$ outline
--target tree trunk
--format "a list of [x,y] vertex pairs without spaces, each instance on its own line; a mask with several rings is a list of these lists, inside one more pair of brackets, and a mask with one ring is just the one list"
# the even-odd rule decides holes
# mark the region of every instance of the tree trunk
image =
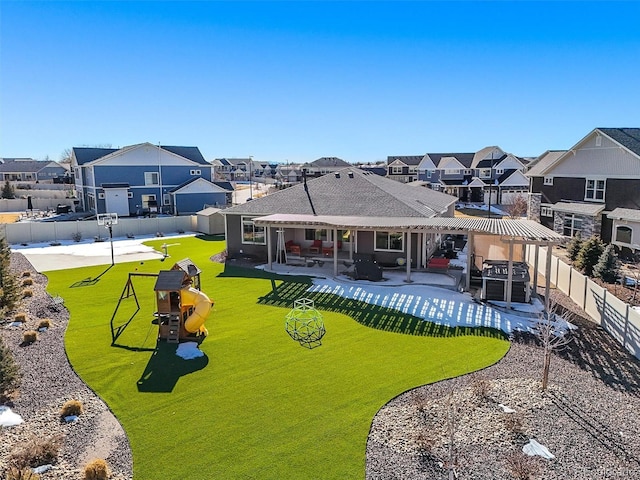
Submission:
[[551,352],[550,350],[546,350],[545,352],[544,359],[543,374],[542,383],[542,391],[546,391],[548,384],[549,371],[550,367],[551,356]]

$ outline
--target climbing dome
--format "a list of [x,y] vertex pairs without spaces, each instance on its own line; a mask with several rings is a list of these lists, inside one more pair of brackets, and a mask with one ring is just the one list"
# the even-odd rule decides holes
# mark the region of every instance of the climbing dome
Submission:
[[315,308],[313,300],[305,298],[295,300],[293,309],[286,315],[285,328],[288,334],[301,345],[310,349],[321,345],[321,340],[326,332],[322,316]]

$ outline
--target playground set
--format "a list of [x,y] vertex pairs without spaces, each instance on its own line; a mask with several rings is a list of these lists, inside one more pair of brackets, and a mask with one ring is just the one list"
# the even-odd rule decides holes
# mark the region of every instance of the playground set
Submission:
[[[193,340],[205,337],[208,333],[204,324],[214,303],[201,290],[200,274],[201,270],[188,258],[187,258],[178,262],[169,270],[162,270],[156,274],[148,273],[130,272],[126,283],[111,319],[112,345],[139,311],[140,307],[132,278],[139,277],[156,277],[154,288],[156,298],[157,310],[154,314],[154,321],[158,326],[158,340],[165,340],[169,343],[178,343],[182,340]],[[133,314],[125,324],[118,326],[114,326],[114,319],[122,301],[128,297],[133,297],[137,307]]]

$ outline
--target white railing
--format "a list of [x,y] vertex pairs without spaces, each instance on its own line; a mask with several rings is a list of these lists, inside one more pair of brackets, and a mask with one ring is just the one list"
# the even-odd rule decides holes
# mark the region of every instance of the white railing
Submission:
[[[555,256],[552,256],[550,281],[555,287],[568,296],[587,313],[594,322],[600,325],[627,350],[636,357],[640,359],[640,312],[632,308],[584,275]],[[538,272],[544,276],[547,252],[546,248],[539,248]],[[534,265],[535,247],[527,246],[527,257],[530,265]]]

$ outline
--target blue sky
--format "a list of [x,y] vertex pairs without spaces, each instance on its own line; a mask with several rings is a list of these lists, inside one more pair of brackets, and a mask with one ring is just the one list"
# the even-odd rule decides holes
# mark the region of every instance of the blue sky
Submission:
[[0,5],[0,157],[59,158],[64,149],[75,146],[108,144],[117,147],[144,142],[198,146],[206,159],[253,156],[257,160],[285,162],[311,161],[322,156],[337,156],[349,162],[373,162],[394,155],[415,155],[430,152],[473,152],[492,144],[519,156],[536,156],[548,149],[570,148],[595,127],[640,127],[640,2],[256,2],[122,2],[1,0]]

